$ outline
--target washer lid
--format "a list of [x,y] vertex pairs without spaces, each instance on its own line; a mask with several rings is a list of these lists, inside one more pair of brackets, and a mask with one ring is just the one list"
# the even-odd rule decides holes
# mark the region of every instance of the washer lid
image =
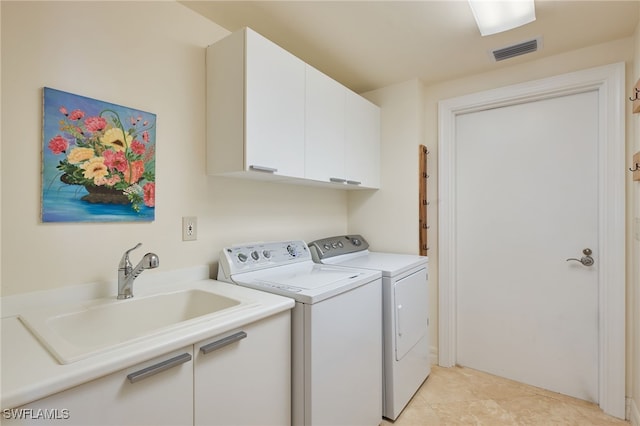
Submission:
[[288,296],[304,303],[316,303],[373,281],[381,277],[381,273],[377,271],[356,269],[317,264],[311,261],[307,261],[298,263],[232,275],[232,280],[237,284]]
[[392,277],[418,267],[427,265],[429,257],[416,255],[389,253],[371,252],[367,251],[337,256],[323,260],[324,264],[336,265],[364,269],[376,270],[381,271],[383,276],[388,277]]

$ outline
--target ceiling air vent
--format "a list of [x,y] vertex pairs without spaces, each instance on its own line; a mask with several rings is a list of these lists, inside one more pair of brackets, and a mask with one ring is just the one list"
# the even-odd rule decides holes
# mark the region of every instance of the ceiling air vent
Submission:
[[542,42],[541,37],[537,37],[537,38],[502,48],[494,50],[491,53],[493,58],[496,62],[522,55],[534,52],[538,50],[542,47]]

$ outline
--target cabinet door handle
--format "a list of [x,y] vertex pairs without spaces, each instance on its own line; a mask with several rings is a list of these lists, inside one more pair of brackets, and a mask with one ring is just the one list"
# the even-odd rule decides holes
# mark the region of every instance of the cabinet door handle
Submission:
[[277,168],[273,168],[264,166],[256,165],[250,165],[249,168],[250,170],[268,173],[275,173],[279,170]]
[[132,383],[136,383],[137,382],[174,367],[192,360],[192,356],[188,353],[184,353],[177,356],[153,365],[127,375],[127,379]]
[[358,181],[351,180],[347,180],[346,183],[350,185],[361,185],[362,182]]
[[330,182],[339,183],[345,183],[347,182],[346,179],[340,178],[332,177],[328,180],[330,180]]
[[247,337],[246,333],[242,331],[236,333],[221,339],[208,344],[201,347],[200,350],[202,354],[206,354],[243,339]]

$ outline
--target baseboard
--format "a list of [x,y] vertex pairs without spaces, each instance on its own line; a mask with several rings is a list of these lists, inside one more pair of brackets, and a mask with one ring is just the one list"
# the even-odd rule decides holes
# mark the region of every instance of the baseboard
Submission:
[[431,346],[430,349],[430,360],[432,365],[438,365],[438,348],[435,346]]
[[640,426],[640,408],[636,403],[635,399],[631,399],[630,402],[630,414],[629,419],[631,423],[632,426]]

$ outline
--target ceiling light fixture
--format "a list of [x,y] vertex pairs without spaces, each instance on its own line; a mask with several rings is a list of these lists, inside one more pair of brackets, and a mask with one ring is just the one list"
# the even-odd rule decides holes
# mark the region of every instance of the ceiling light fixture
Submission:
[[468,0],[479,29],[482,36],[485,36],[509,30],[526,24],[532,22],[536,19],[535,14],[534,0]]

